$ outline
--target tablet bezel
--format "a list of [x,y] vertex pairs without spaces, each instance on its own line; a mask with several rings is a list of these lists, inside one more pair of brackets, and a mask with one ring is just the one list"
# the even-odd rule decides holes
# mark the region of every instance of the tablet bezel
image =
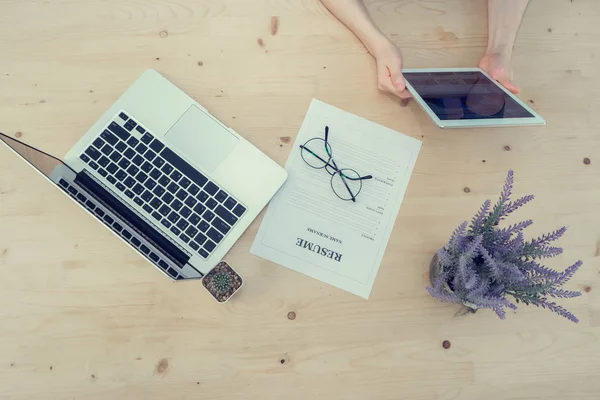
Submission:
[[494,118],[461,120],[441,120],[406,79],[406,84],[407,88],[415,99],[434,122],[441,128],[453,128],[486,127],[518,126],[541,125],[545,125],[546,121],[538,114],[486,73],[481,68],[471,67],[469,68],[437,68],[415,69],[404,69],[402,73],[425,73],[448,72],[480,72],[489,79],[521,106],[530,113],[534,117],[516,118]]

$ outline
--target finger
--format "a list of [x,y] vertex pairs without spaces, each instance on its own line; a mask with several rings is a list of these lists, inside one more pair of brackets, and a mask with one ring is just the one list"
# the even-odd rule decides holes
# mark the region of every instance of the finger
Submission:
[[398,95],[401,99],[409,101],[407,100],[409,100],[413,97],[411,93],[406,89],[399,93],[398,94]]
[[389,70],[385,65],[381,66],[378,65],[378,86],[380,90],[395,94],[398,94],[398,92],[394,85],[393,85],[390,77]]

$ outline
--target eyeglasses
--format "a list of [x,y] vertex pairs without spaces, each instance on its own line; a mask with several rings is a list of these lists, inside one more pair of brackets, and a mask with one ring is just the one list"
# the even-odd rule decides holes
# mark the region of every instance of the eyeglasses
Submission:
[[329,127],[325,125],[325,139],[315,137],[307,141],[304,145],[300,145],[301,151],[301,155],[306,164],[315,169],[325,169],[331,176],[331,187],[334,193],[342,200],[356,202],[356,198],[362,189],[362,181],[372,179],[372,175],[360,176],[356,170],[346,168],[340,169],[333,159],[332,147],[328,141]]

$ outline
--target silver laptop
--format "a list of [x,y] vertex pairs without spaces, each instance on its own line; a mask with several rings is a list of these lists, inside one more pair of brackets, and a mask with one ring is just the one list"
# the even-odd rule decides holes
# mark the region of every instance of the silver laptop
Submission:
[[235,132],[216,119],[204,108],[155,71],[149,70],[144,73],[108,110],[68,152],[64,161],[2,134],[0,139],[133,248],[166,275],[175,280],[201,278],[217,264],[286,180],[287,172]]

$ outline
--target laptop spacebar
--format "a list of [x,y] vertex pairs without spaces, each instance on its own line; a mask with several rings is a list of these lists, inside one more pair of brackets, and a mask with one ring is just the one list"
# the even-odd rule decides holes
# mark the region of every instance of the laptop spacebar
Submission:
[[162,251],[182,268],[191,258],[140,217],[125,204],[115,197],[102,187],[84,171],[76,175],[75,182],[85,188],[114,213],[122,218],[122,220],[142,234],[145,238]]

